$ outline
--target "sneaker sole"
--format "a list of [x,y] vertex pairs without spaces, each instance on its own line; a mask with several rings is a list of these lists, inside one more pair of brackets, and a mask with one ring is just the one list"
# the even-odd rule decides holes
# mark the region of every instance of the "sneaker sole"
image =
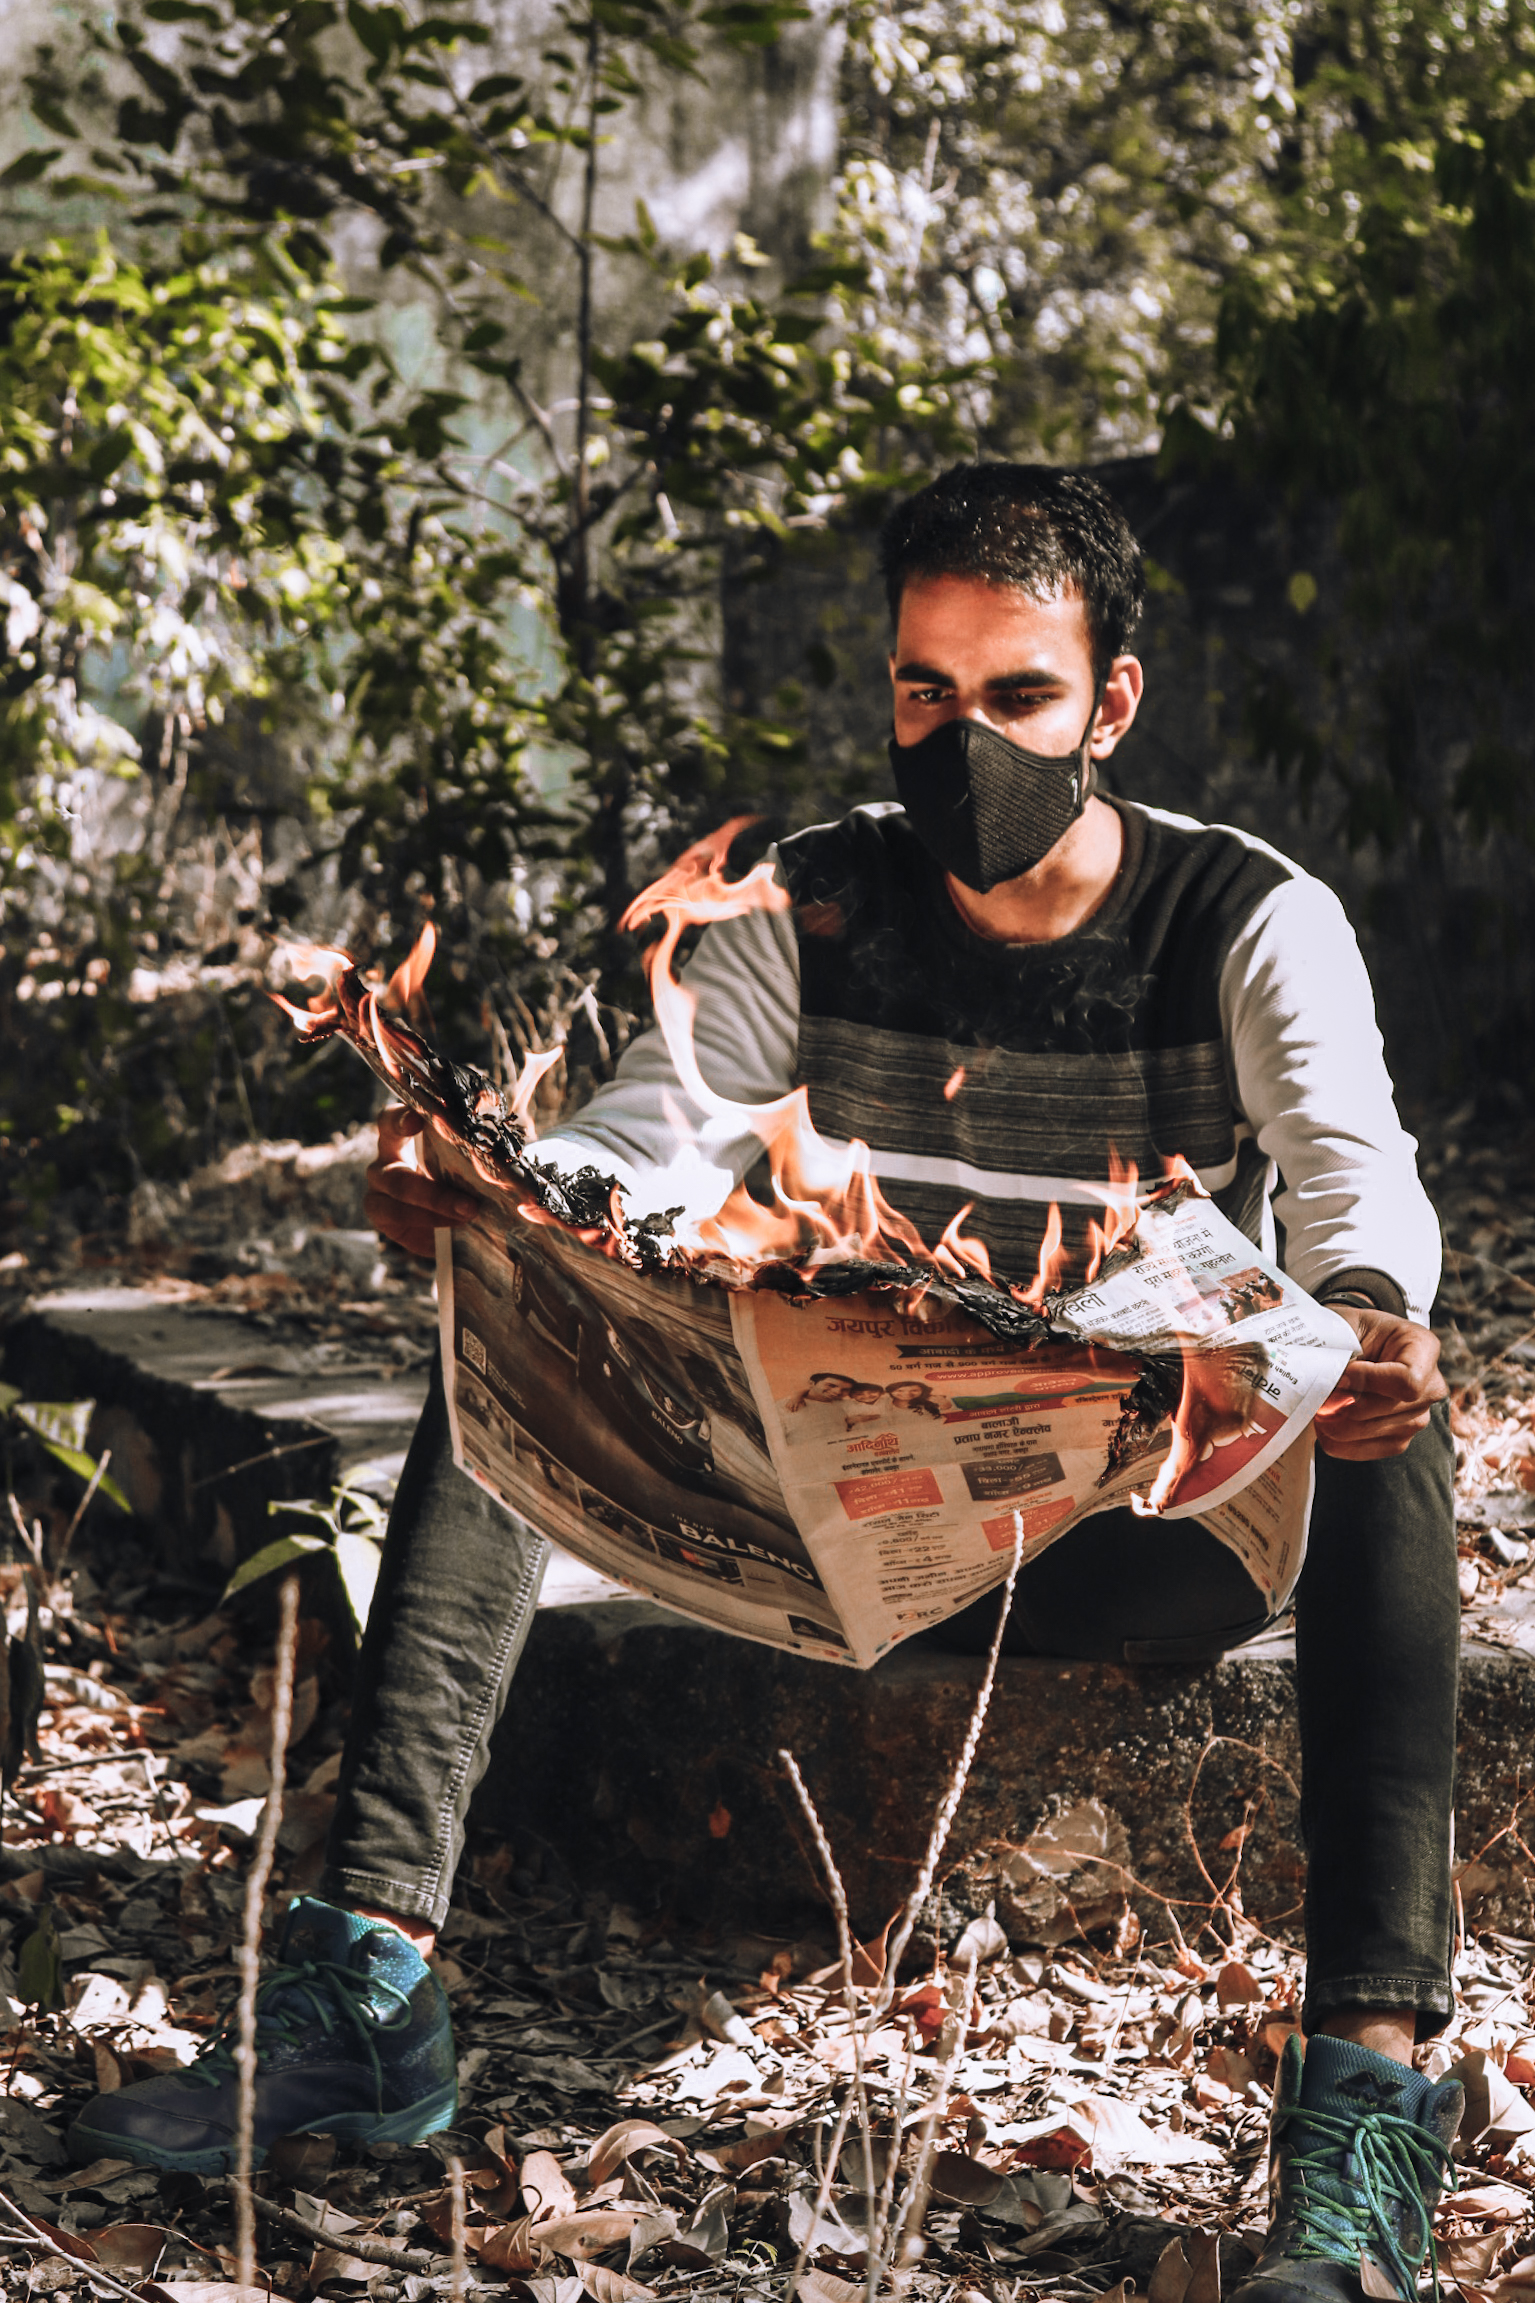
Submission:
[[[315,2120],[290,2131],[296,2134],[325,2133],[355,2145],[388,2144],[407,2147],[451,2126],[457,2111],[457,2083],[452,2083],[400,2111],[386,2115],[351,2113]],[[66,2139],[72,2156],[83,2163],[105,2156],[129,2160],[135,2164],[201,2175],[230,2173],[235,2157],[229,2145],[191,2151],[155,2150],[139,2139],[104,2130],[87,2129],[77,2122]],[[252,2154],[252,2167],[259,2170],[267,2157],[266,2147],[256,2147]]]

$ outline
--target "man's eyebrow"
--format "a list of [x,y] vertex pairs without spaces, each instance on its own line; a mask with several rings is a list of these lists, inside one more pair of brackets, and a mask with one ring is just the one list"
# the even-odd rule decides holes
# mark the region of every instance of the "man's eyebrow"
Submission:
[[[1022,688],[1062,687],[1066,684],[1059,673],[1048,669],[1025,668],[994,677],[986,682],[987,690],[996,691]],[[893,676],[897,681],[912,684],[940,686],[954,686],[953,675],[935,667],[918,662],[897,665]]]

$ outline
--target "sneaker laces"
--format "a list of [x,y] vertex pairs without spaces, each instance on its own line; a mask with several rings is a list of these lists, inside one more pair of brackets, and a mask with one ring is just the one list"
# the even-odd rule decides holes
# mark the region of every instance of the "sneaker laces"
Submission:
[[[340,2015],[364,2047],[381,2101],[384,2078],[373,2036],[376,2031],[398,2028],[410,2018],[410,1997],[381,1974],[368,1975],[331,1961],[308,1960],[281,1964],[257,1987],[257,2067],[264,2048],[296,2038],[317,2019],[327,2034],[336,2033]],[[209,2086],[222,2085],[236,2064],[235,2048],[238,2037],[238,2014],[234,2011],[209,2038],[187,2070],[186,2076]],[[398,2004],[386,2014],[377,2015],[370,2001],[374,1992],[384,1993]]]
[[1362,2254],[1373,2253],[1390,2272],[1405,2303],[1415,2295],[1418,2269],[1407,2264],[1392,2219],[1392,2211],[1408,2210],[1417,2228],[1417,2263],[1429,2251],[1436,2303],[1440,2294],[1437,2261],[1430,2250],[1431,2214],[1423,2199],[1425,2185],[1457,2187],[1450,2148],[1411,2119],[1382,2110],[1347,2119],[1300,2106],[1283,2114],[1284,2125],[1299,2124],[1313,2146],[1294,2150],[1287,2167],[1286,2201],[1300,2229],[1296,2257],[1337,2262],[1356,2270]]

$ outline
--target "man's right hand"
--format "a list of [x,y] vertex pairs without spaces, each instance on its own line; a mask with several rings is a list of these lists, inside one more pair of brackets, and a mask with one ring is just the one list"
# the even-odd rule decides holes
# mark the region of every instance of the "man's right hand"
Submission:
[[423,1118],[403,1105],[386,1106],[378,1118],[378,1154],[365,1173],[364,1219],[385,1239],[418,1259],[431,1261],[435,1253],[434,1230],[470,1221],[478,1210],[473,1196],[428,1174],[423,1167],[411,1163],[411,1153],[420,1151],[413,1140],[422,1137],[426,1124]]

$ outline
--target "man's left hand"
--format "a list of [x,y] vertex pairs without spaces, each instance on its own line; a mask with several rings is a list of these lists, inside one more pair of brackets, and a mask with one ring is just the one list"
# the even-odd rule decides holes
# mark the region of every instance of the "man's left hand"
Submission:
[[1431,1406],[1447,1397],[1447,1386],[1438,1369],[1439,1342],[1430,1330],[1390,1313],[1335,1303],[1327,1306],[1356,1330],[1358,1352],[1341,1373],[1336,1388],[1316,1416],[1317,1441],[1325,1453],[1344,1460],[1368,1461],[1402,1454],[1417,1432],[1427,1427]]

